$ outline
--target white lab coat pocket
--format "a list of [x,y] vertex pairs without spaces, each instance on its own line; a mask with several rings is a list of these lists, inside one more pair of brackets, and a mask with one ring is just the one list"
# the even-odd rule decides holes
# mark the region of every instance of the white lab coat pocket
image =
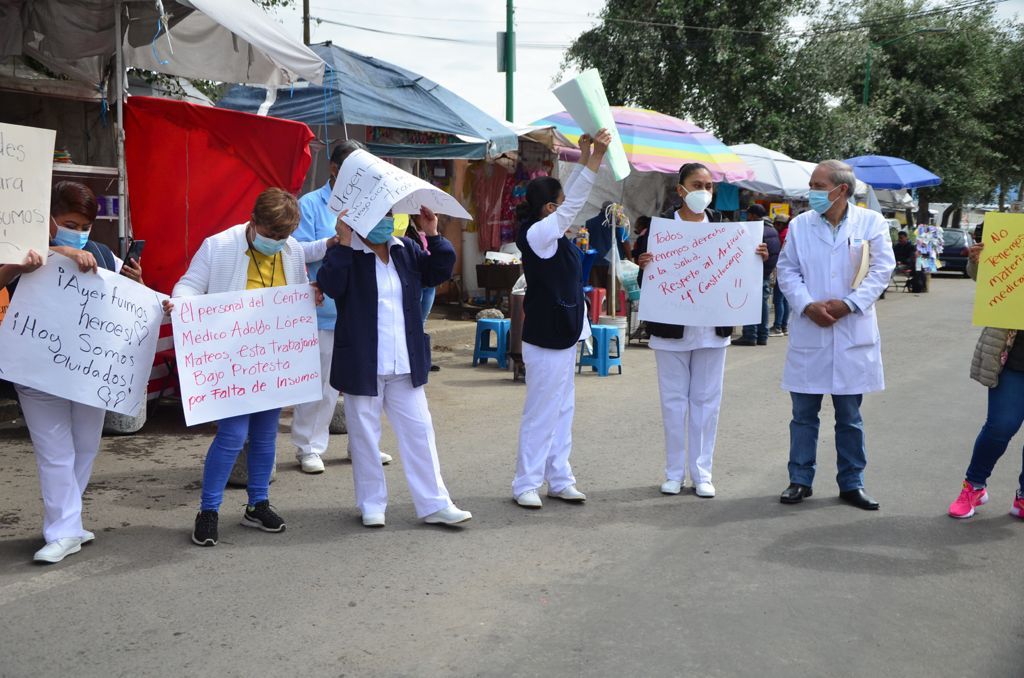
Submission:
[[828,328],[823,328],[819,326],[804,315],[793,316],[790,325],[789,343],[794,348],[823,348],[826,344],[826,332],[832,331]]
[[846,318],[851,321],[846,329],[848,334],[849,347],[871,346],[878,342],[879,338],[879,334],[875,317],[874,308],[868,310],[868,312],[852,314]]

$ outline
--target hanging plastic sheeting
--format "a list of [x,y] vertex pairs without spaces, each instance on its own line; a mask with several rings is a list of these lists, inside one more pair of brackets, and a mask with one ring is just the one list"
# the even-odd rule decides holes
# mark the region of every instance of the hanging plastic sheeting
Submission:
[[98,86],[103,83],[116,46],[115,15],[120,6],[125,15],[123,40],[125,65],[178,76],[228,82],[280,84],[302,79],[319,83],[323,79],[324,64],[313,52],[286,33],[282,26],[249,0],[89,0],[0,0],[0,56],[30,56],[53,72]]
[[308,145],[314,136],[306,125],[165,99],[133,96],[126,105],[126,153],[131,201],[131,215],[135,238],[148,240],[144,256],[147,285],[168,294],[205,238],[248,219],[257,195],[267,187],[278,187],[293,193],[299,191],[311,161]]
[[357,53],[328,42],[309,47],[330,67],[322,87],[299,82],[295,87],[232,87],[218,103],[219,107],[303,122],[311,126],[360,125],[447,134],[458,138],[448,143],[368,143],[369,150],[378,155],[396,158],[494,158],[518,148],[518,139],[515,131],[449,90],[422,76],[376,58]]

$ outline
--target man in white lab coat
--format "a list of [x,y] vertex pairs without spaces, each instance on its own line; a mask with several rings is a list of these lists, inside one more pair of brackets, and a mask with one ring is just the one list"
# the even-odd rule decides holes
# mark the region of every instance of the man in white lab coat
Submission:
[[874,304],[886,288],[895,265],[888,227],[880,214],[850,203],[856,179],[850,166],[832,159],[818,165],[811,176],[809,201],[812,209],[791,221],[788,236],[777,265],[777,280],[793,311],[782,388],[791,392],[793,411],[789,467],[790,485],[781,495],[781,503],[795,504],[812,495],[819,427],[819,412],[824,394],[831,394],[836,416],[837,479],[841,499],[861,509],[876,510],[880,505],[863,490],[863,473],[867,460],[860,406],[863,394],[884,389],[879,335]]

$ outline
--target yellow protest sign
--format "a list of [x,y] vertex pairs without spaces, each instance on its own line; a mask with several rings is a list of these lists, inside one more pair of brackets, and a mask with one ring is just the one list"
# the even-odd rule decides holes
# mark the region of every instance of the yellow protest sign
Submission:
[[1012,329],[1024,329],[1024,214],[988,213],[985,218],[983,237],[984,246],[979,262],[973,320],[974,325]]
[[781,215],[790,216],[790,205],[787,203],[770,203],[769,208],[769,216],[773,221],[776,216]]

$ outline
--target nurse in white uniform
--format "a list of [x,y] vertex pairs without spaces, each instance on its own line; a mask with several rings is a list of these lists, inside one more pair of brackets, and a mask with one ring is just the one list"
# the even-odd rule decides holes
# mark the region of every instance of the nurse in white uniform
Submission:
[[611,139],[611,134],[602,128],[594,138],[592,154],[588,136],[580,138],[581,160],[566,183],[564,193],[559,181],[550,177],[536,178],[528,184],[525,201],[519,205],[520,231],[517,244],[521,252],[527,287],[524,303],[523,357],[526,368],[526,396],[520,432],[516,471],[512,489],[516,503],[527,508],[542,508],[538,491],[544,483],[548,483],[548,496],[572,502],[585,502],[586,496],[575,487],[575,480],[568,460],[572,446],[571,432],[574,409],[574,382],[577,342],[589,336],[579,250],[565,235],[587,200],[596,175]]
[[866,465],[866,451],[860,407],[863,394],[884,389],[879,333],[874,305],[887,286],[896,263],[887,226],[881,214],[849,204],[856,178],[849,165],[831,159],[818,165],[811,176],[809,200],[812,210],[793,219],[777,267],[778,282],[793,310],[782,388],[791,392],[793,411],[789,468],[790,484],[780,497],[782,503],[795,504],[810,496],[815,472],[820,408],[824,394],[831,394],[836,416],[837,481],[841,500],[864,510],[877,510],[880,504],[864,492],[863,472]]
[[[666,450],[665,480],[660,489],[663,494],[679,495],[688,475],[697,497],[714,498],[716,490],[712,482],[712,465],[722,394],[726,354],[733,328],[692,326],[647,322],[650,335],[649,347],[655,350]],[[707,223],[721,221],[720,215],[710,208],[714,184],[710,170],[698,163],[687,163],[680,168],[677,191],[684,204],[672,215],[678,231],[696,237],[705,235],[710,229]],[[646,234],[637,240],[638,265],[643,268],[652,262],[652,255],[647,252],[648,238]],[[765,260],[768,255],[767,246],[761,243],[755,252]]]

